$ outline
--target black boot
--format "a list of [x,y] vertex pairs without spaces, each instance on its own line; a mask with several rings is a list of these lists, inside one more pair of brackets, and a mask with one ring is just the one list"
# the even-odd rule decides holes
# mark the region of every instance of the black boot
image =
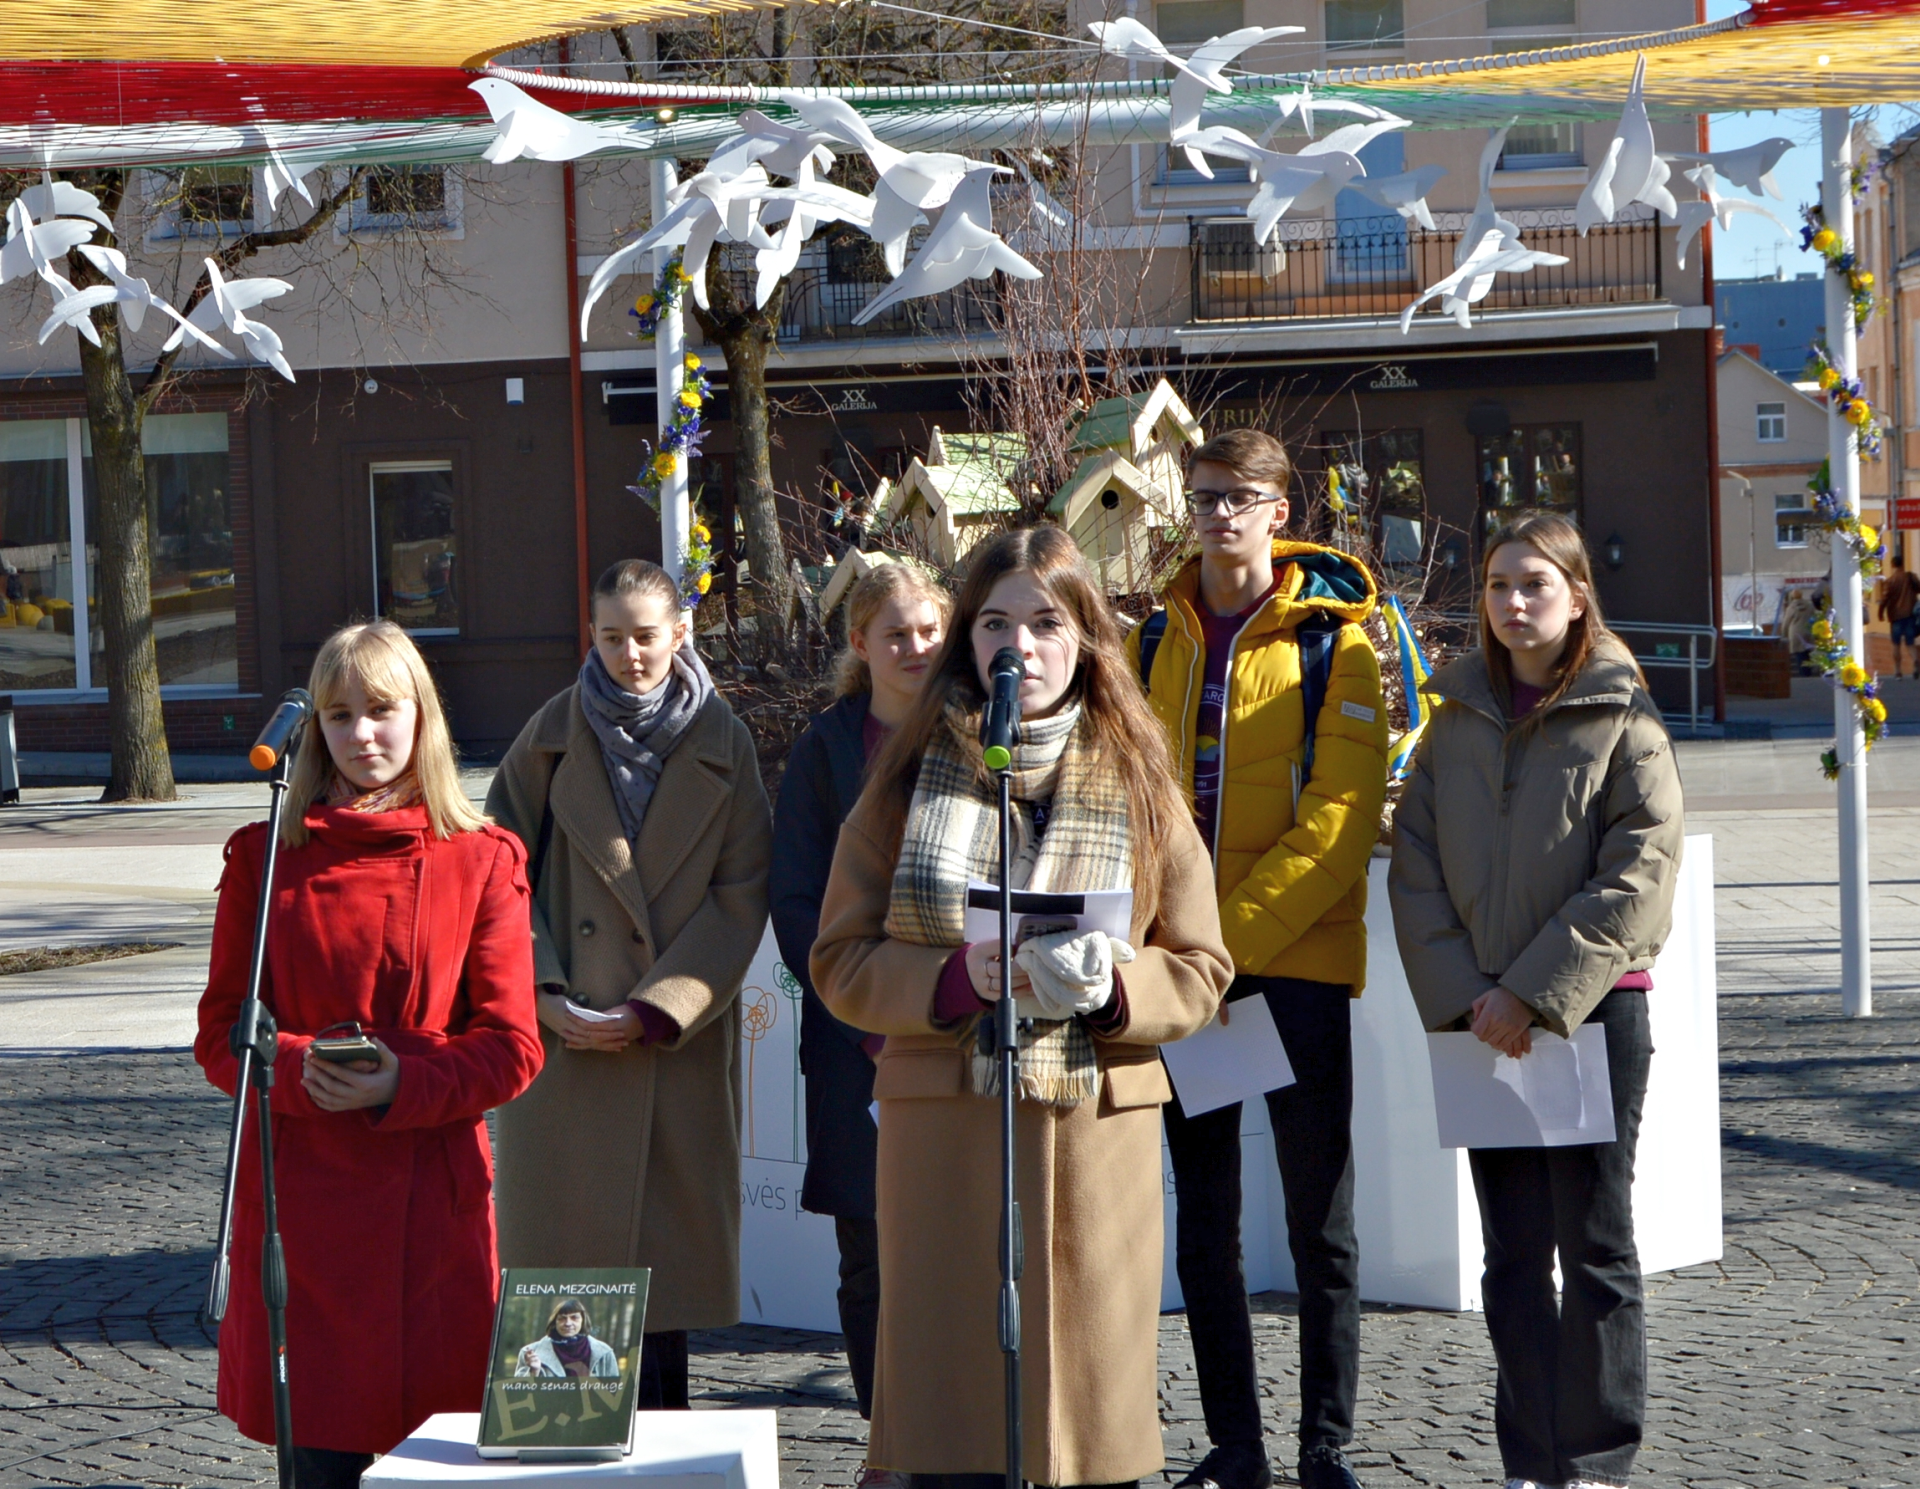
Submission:
[[1263,1443],[1226,1443],[1216,1447],[1177,1485],[1175,1489],[1269,1489],[1274,1479]]
[[1333,1443],[1321,1443],[1302,1449],[1298,1466],[1298,1476],[1301,1489],[1361,1489],[1341,1448]]

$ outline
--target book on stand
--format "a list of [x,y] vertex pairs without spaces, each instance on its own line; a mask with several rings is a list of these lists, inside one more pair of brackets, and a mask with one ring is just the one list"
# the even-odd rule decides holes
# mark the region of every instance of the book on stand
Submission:
[[503,1270],[478,1447],[480,1457],[551,1461],[616,1460],[630,1453],[650,1270],[643,1268],[511,1268]]

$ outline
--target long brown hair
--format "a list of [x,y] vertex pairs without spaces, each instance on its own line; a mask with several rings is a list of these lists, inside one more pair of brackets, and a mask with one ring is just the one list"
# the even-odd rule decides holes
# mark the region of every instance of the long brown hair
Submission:
[[[1080,646],[1078,667],[1068,695],[1082,704],[1081,734],[1098,765],[1122,783],[1127,794],[1132,842],[1134,892],[1142,921],[1152,922],[1162,866],[1172,835],[1190,820],[1164,733],[1124,653],[1122,633],[1078,547],[1062,529],[1049,525],[1009,531],[981,545],[970,557],[951,623],[914,710],[877,757],[867,789],[880,804],[882,830],[896,846],[905,824],[921,758],[940,729],[950,699],[975,716],[986,702],[974,656],[972,626],[997,583],[1009,573],[1028,572],[1077,626]],[[969,732],[967,742],[983,789],[991,788],[977,741]]]
[[[1543,718],[1548,708],[1563,696],[1589,662],[1596,648],[1614,636],[1605,623],[1593,576],[1591,561],[1583,534],[1573,521],[1557,513],[1526,514],[1496,532],[1488,543],[1482,562],[1478,611],[1481,646],[1498,698],[1511,711],[1513,680],[1510,652],[1500,639],[1487,607],[1487,584],[1493,557],[1500,548],[1515,543],[1527,544],[1561,571],[1582,603],[1582,613],[1570,621],[1565,649],[1556,665],[1554,683],[1538,706],[1515,729],[1516,733]],[[1633,669],[1644,685],[1637,663]]]
[[910,561],[882,563],[858,579],[846,601],[848,644],[836,660],[833,678],[836,699],[872,691],[872,678],[868,663],[854,651],[851,641],[854,632],[864,633],[884,606],[899,595],[931,603],[942,618],[943,628],[952,610],[953,596],[933,573]]
[[310,805],[324,797],[336,771],[319,718],[349,685],[357,684],[370,700],[390,702],[410,698],[417,706],[416,734],[409,769],[414,776],[435,837],[443,839],[484,826],[488,820],[468,799],[459,781],[458,764],[438,690],[413,639],[394,622],[384,619],[341,626],[323,643],[314,661],[307,687],[316,704],[304,727],[290,776],[281,827],[281,841],[288,847],[299,847],[309,839],[304,817]]

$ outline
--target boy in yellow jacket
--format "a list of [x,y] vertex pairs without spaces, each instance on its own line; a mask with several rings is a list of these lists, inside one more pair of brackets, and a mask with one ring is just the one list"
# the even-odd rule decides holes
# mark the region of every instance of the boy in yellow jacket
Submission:
[[[1343,1450],[1352,1437],[1359,1345],[1358,1255],[1353,1218],[1351,1000],[1364,986],[1366,876],[1384,802],[1388,735],[1376,654],[1360,623],[1374,610],[1378,590],[1365,567],[1343,552],[1285,538],[1291,465],[1279,440],[1256,430],[1233,430],[1206,442],[1191,459],[1187,497],[1202,551],[1163,592],[1164,610],[1135,630],[1128,643],[1193,797],[1198,825],[1213,854],[1222,927],[1237,975],[1227,1000],[1264,996],[1297,1081],[1267,1095],[1300,1298],[1300,1482],[1304,1489],[1358,1489]],[[1178,1202],[1176,1255],[1212,1451],[1181,1485],[1265,1489],[1273,1481],[1264,1443],[1240,1244],[1240,1104],[1188,1118],[1175,1097],[1165,1114]]]

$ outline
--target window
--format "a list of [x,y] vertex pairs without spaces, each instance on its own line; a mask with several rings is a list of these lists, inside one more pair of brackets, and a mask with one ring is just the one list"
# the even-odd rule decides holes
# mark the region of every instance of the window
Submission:
[[[1335,241],[1332,268],[1334,276],[1342,280],[1400,281],[1408,278],[1408,224],[1396,214],[1384,212],[1378,204],[1352,190],[1341,190],[1335,200]],[[1393,176],[1405,171],[1404,137],[1397,133],[1374,138],[1358,153],[1369,177]]]
[[1807,544],[1807,523],[1812,520],[1812,512],[1807,508],[1805,492],[1776,494],[1774,501],[1776,516],[1776,547],[1786,549],[1806,548]]
[[453,468],[450,460],[375,463],[369,473],[373,539],[376,612],[419,635],[458,635],[460,627],[457,587]]
[[[1244,0],[1172,0],[1154,7],[1155,32],[1165,44],[1184,53],[1191,47],[1244,26]],[[1210,179],[1191,168],[1185,152],[1162,145],[1157,150],[1155,185],[1208,185]],[[1211,182],[1223,184],[1246,184],[1251,180],[1247,167],[1242,162],[1215,157],[1209,161],[1214,173]]]
[[[0,421],[0,692],[91,688],[104,641],[91,597],[98,592],[99,510],[89,434],[83,420]],[[148,509],[153,627],[162,686],[238,687],[237,617],[226,413],[146,416],[142,441]]]
[[1424,553],[1427,518],[1423,469],[1423,437],[1420,429],[1390,429],[1367,434],[1336,433],[1324,435],[1328,470],[1337,472],[1345,497],[1356,504],[1360,517],[1372,526],[1382,567],[1390,571],[1417,569]]
[[1328,50],[1399,48],[1404,45],[1403,0],[1324,0],[1326,42]]
[[445,166],[393,165],[372,167],[363,178],[360,191],[353,200],[345,230],[357,233],[376,233],[409,230],[459,236],[463,234],[463,193],[460,177]]
[[1757,439],[1761,442],[1784,442],[1787,438],[1786,406],[1784,402],[1764,402],[1757,404]]
[[1576,0],[1487,0],[1487,24],[1490,29],[1561,27],[1571,29],[1576,26]]
[[1573,121],[1519,122],[1510,128],[1503,145],[1499,168],[1503,170],[1526,170],[1577,167],[1583,163],[1581,127]]
[[149,236],[157,240],[235,237],[255,229],[253,169],[240,166],[193,166],[174,171],[152,172],[149,177],[150,200],[157,212]]
[[1487,534],[1528,510],[1556,511],[1580,521],[1581,487],[1580,425],[1576,424],[1515,426],[1507,435],[1479,439],[1478,460],[1484,530]]

